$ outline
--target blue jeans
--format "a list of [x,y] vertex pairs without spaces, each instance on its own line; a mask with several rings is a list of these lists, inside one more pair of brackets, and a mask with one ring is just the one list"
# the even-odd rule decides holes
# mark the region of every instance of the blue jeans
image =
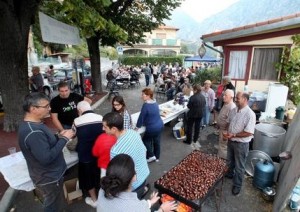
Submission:
[[43,202],[44,212],[54,212],[63,211],[64,206],[64,201],[63,182],[63,178],[62,178],[57,182],[41,186],[38,186],[35,188],[42,192],[43,198]]
[[143,137],[143,142],[147,150],[147,152],[146,157],[149,158],[155,156],[158,160],[160,156],[160,142],[161,134],[162,130],[161,130],[157,132],[148,132],[146,131]]
[[205,108],[202,121],[202,125],[209,125],[210,117],[210,111],[208,106],[205,106]]
[[149,86],[150,82],[150,76],[149,75],[145,75],[146,87]]
[[227,146],[227,164],[229,168],[229,172],[228,173],[229,175],[233,175],[233,186],[239,187],[239,189],[242,185],[244,179],[245,167],[246,160],[249,150],[249,143],[244,143],[232,141],[229,140]]

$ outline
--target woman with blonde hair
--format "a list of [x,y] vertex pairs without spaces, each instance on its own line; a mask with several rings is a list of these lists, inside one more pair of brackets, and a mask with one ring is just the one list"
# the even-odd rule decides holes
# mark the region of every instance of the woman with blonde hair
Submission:
[[209,125],[210,119],[210,115],[213,110],[215,103],[215,93],[213,89],[211,89],[211,84],[212,84],[210,80],[206,80],[204,83],[204,88],[201,92],[203,96],[204,96],[206,101],[205,110],[203,115],[202,124],[202,128],[207,127],[205,126]]

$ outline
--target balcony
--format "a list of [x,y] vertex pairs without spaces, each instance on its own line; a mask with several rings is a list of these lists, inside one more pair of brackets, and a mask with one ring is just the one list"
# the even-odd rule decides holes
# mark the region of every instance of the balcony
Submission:
[[178,39],[149,39],[149,45],[167,46],[171,46],[169,47],[176,46],[180,46],[180,40]]

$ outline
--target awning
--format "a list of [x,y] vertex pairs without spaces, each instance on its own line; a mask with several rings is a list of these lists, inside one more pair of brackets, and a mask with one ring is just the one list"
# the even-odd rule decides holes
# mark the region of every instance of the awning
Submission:
[[196,62],[218,62],[222,60],[214,57],[211,57],[206,55],[202,58],[201,59],[199,55],[196,56],[191,57],[187,57],[183,60],[186,62],[190,61],[191,62],[195,61]]

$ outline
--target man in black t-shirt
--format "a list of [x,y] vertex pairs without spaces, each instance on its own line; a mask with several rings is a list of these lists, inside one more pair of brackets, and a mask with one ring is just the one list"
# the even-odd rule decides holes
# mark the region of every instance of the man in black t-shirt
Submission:
[[68,84],[65,82],[59,82],[58,87],[59,95],[53,98],[50,103],[51,107],[51,116],[53,123],[58,130],[61,131],[65,129],[71,129],[74,119],[78,117],[77,108],[77,104],[81,101],[85,100],[91,104],[91,100],[76,93],[71,93]]

